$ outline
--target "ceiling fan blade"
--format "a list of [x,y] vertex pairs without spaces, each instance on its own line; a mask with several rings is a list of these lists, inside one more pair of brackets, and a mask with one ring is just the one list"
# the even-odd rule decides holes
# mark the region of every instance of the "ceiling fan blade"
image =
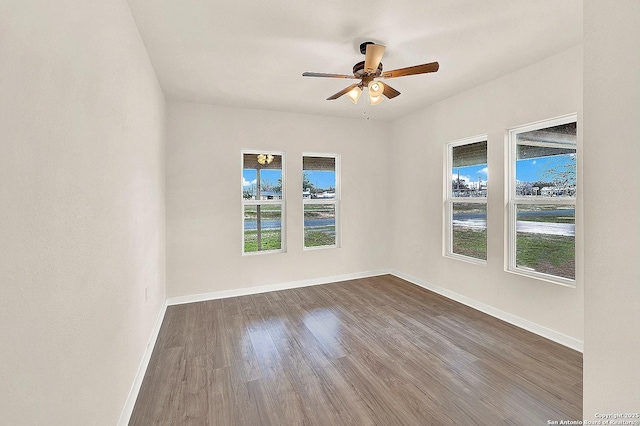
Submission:
[[373,74],[377,71],[386,47],[382,45],[372,44],[368,44],[366,47],[365,61],[364,70],[367,73]]
[[338,78],[353,79],[358,78],[353,75],[338,74],[324,73],[309,72],[305,72],[301,75],[308,77],[319,77]]
[[393,78],[411,75],[427,73],[434,72],[438,71],[439,67],[438,62],[433,62],[431,63],[425,64],[408,67],[389,71],[386,71],[381,74],[381,77],[386,78]]
[[401,94],[400,92],[395,89],[391,87],[387,84],[385,82],[384,86],[383,95],[387,97],[389,99],[391,99]]
[[333,95],[326,99],[327,100],[334,100],[342,96],[350,91],[356,87],[360,86],[358,85],[360,84],[353,84],[337,93]]

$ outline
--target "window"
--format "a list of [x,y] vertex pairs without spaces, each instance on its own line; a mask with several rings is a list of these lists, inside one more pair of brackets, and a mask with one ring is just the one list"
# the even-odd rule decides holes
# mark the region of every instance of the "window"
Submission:
[[243,253],[283,251],[284,221],[284,182],[283,169],[284,159],[282,153],[256,152],[242,152],[242,159],[243,241]]
[[487,136],[482,136],[449,143],[447,147],[447,163],[445,181],[445,192],[446,196],[445,209],[445,236],[444,255],[479,263],[485,263],[487,258],[487,186],[488,180],[487,157]]
[[509,219],[509,231],[508,270],[566,285],[575,285],[575,217],[577,178],[576,173],[577,149],[577,117],[573,115],[509,130],[510,153]]
[[339,159],[337,155],[321,155],[309,154],[303,156],[302,192],[304,216],[304,248],[337,247],[339,239],[338,231],[339,207],[340,198],[338,173],[339,169]]

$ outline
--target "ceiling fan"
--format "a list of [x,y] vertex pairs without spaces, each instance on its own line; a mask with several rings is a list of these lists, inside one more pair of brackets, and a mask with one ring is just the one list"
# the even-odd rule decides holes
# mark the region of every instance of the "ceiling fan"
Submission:
[[309,72],[304,72],[302,76],[315,77],[342,78],[347,79],[360,79],[360,82],[351,85],[326,99],[329,100],[334,100],[346,94],[351,101],[356,105],[364,89],[367,86],[371,105],[375,105],[381,102],[384,96],[391,99],[401,94],[399,92],[388,85],[374,79],[377,78],[382,78],[386,79],[433,72],[439,71],[439,62],[435,62],[387,71],[383,72],[383,65],[381,61],[383,55],[386,47],[372,42],[365,42],[360,45],[360,52],[365,55],[365,60],[354,65],[353,75]]

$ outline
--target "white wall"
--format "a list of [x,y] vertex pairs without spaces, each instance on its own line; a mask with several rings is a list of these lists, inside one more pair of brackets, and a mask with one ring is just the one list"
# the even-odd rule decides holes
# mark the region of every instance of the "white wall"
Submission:
[[640,162],[640,50],[637,45],[640,38],[640,3],[636,0],[623,0],[611,3],[594,0],[584,1],[584,132],[585,194],[585,341],[584,364],[584,419],[595,420],[596,413],[640,413],[640,243],[638,173]]
[[[513,127],[574,112],[582,115],[582,47],[578,46],[528,67],[448,99],[392,123],[391,189],[391,216],[393,220],[391,247],[391,267],[420,282],[436,286],[564,335],[579,347],[583,338],[583,307],[582,238],[577,238],[577,288],[566,287],[504,272],[505,237],[505,180],[506,130]],[[486,267],[443,257],[443,166],[445,143],[481,134],[488,134],[489,191],[488,196],[488,258]],[[583,222],[578,214],[575,225],[580,229]]]
[[[0,4],[0,336],[0,425],[116,425],[165,298],[164,223],[164,99],[125,0],[88,0],[3,0]],[[144,299],[145,287],[148,291],[148,303]]]
[[[388,125],[384,123],[255,110],[169,102],[167,119],[167,248],[168,292],[170,297],[183,296],[264,285],[284,283],[379,270],[387,266],[389,233],[387,171]],[[287,252],[283,253],[242,256],[241,149],[274,150],[285,151]],[[341,154],[342,212],[342,248],[303,251],[301,171],[303,152]]]

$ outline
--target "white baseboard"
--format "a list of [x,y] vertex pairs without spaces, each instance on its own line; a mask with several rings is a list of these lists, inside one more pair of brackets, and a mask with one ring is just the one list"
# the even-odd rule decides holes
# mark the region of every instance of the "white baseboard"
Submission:
[[487,305],[467,297],[438,286],[402,273],[398,271],[390,270],[388,273],[421,287],[434,292],[470,307],[494,317],[543,337],[580,352],[583,352],[584,346],[584,342],[535,323]]
[[142,383],[152,355],[167,308],[166,299],[161,308],[153,328],[150,340],[149,340],[142,359],[136,374],[134,381],[127,398],[118,423],[119,426],[128,426]]
[[311,279],[274,284],[235,289],[221,291],[208,293],[168,298],[166,303],[169,306],[211,300],[241,296],[283,290],[311,286],[363,278],[388,274],[389,272],[385,270],[372,271]]

